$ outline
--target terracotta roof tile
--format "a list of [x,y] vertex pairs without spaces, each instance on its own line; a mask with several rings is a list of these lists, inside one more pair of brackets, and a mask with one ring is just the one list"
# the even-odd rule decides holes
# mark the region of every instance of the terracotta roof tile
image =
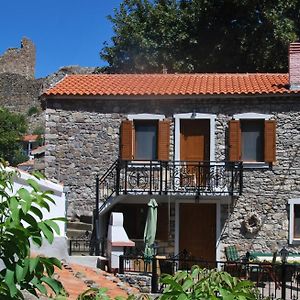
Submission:
[[36,141],[39,137],[39,135],[26,135],[22,137],[22,140],[26,142],[32,142]]
[[291,91],[288,87],[288,74],[254,73],[245,74],[110,74],[88,75],[70,75],[66,77],[44,93],[44,96],[82,95],[93,96],[138,96],[195,95],[219,95],[223,94],[227,95],[250,94],[279,94],[296,93],[300,91]]

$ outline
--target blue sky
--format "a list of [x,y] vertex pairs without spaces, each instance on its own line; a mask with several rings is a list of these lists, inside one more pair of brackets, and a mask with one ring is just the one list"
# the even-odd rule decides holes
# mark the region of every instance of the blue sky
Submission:
[[36,72],[37,78],[46,76],[54,72],[63,66],[71,65],[92,66],[100,66],[106,63],[100,60],[99,53],[103,45],[103,41],[109,41],[112,35],[112,24],[107,20],[106,16],[113,13],[113,8],[119,7],[121,0],[10,0],[1,0],[0,21],[0,55],[8,48],[15,48],[20,47],[21,40],[24,35],[35,43],[37,51]]

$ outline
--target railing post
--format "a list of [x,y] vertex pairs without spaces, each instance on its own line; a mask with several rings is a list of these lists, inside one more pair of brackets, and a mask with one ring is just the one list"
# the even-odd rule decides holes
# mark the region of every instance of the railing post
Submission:
[[100,224],[99,219],[99,176],[97,173],[96,178],[96,204],[94,216],[94,224],[95,228],[94,229],[96,234],[95,239],[95,254],[96,256],[100,256],[100,241],[99,224]]
[[243,163],[241,162],[239,162],[239,195],[242,195],[243,187]]
[[[169,166],[169,162],[164,162],[165,170],[165,189],[164,194],[167,195],[168,193],[168,177],[172,177],[170,176],[172,175],[167,173],[171,171],[168,170],[170,170]],[[173,175],[174,177],[174,173],[173,171]]]
[[120,274],[124,274],[124,257],[125,256],[121,255],[119,257],[119,272]]
[[70,238],[69,243],[69,256],[72,256],[72,241]]
[[124,188],[124,192],[122,193],[127,194],[127,177],[128,165],[128,161],[125,161],[125,177]]
[[150,175],[149,173],[150,179],[150,189],[149,193],[151,196],[152,192],[152,179],[153,173],[152,175],[153,171],[152,160],[150,162]]
[[235,167],[234,166],[234,162],[231,166],[231,180],[230,195],[232,196],[234,192],[234,171]]
[[120,159],[118,159],[116,167],[116,188],[115,186],[116,190],[116,195],[119,195],[120,187],[120,170],[121,168]]
[[281,265],[281,284],[282,292],[281,299],[284,300],[286,299],[286,263],[284,260]]
[[157,265],[157,260],[156,256],[153,256],[152,261],[152,269],[151,286],[151,293],[157,293],[158,291],[158,282]]
[[159,190],[160,188],[159,195],[163,194],[162,193],[163,185],[163,177],[162,179],[163,174],[162,165],[162,161],[159,161],[160,167],[160,185]]

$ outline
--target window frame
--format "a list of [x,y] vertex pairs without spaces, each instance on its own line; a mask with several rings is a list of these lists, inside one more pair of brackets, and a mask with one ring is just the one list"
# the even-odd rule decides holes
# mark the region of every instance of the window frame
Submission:
[[[157,158],[154,160],[158,160],[158,156],[159,156],[158,152],[159,142],[159,136],[158,138],[159,132],[158,123],[166,119],[166,116],[162,114],[151,114],[146,113],[142,114],[130,114],[126,117],[128,121],[132,121],[134,125],[135,120],[136,121],[157,121],[157,141],[156,150]],[[135,141],[135,137],[134,135],[132,138],[132,143],[133,154],[135,151],[135,146],[136,148]],[[138,159],[134,158],[130,161],[140,161],[142,162],[147,161],[151,161],[148,159]],[[135,131],[134,134],[135,135]]]
[[[268,114],[264,114],[258,113],[250,112],[248,113],[234,114],[232,118],[232,119],[237,121],[250,120],[260,120],[264,121],[271,120],[272,116],[273,115]],[[243,167],[246,168],[268,168],[270,167],[270,163],[266,162],[257,162],[243,161]]]
[[294,211],[295,205],[300,205],[300,198],[293,198],[295,199],[290,199],[288,200],[289,208],[289,244],[300,244],[300,237],[298,238],[297,239],[294,235],[295,217],[295,209]]
[[217,115],[213,114],[198,113],[194,112],[189,112],[191,113],[174,114],[173,116],[175,121],[175,135],[174,140],[175,138],[174,145],[175,145],[174,152],[174,158],[176,161],[180,161],[180,135],[181,137],[180,130],[180,121],[184,119],[202,119],[209,120],[210,124],[210,150],[209,148],[210,154],[209,152],[210,161],[215,161],[216,156],[215,158],[216,152],[215,150],[216,146],[215,147],[216,140],[215,142],[216,134],[215,136],[216,119]]
[[[154,160],[154,161],[158,159],[158,121],[156,120],[152,120],[146,119],[148,120],[135,120],[133,121],[135,130],[134,129],[134,134],[133,141],[134,139],[133,151],[135,154],[135,160],[141,160],[143,161]],[[138,137],[137,132],[138,134],[139,130],[137,130],[140,126],[147,127],[155,127],[155,131],[154,133],[156,141],[154,145],[152,143],[151,146],[152,147],[156,146],[155,147],[153,155],[155,157],[150,158],[144,157],[136,157],[138,156],[137,151],[138,153],[137,149],[139,149]]]

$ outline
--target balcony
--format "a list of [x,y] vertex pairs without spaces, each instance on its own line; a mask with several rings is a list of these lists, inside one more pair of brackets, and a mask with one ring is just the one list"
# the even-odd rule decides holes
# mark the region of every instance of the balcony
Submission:
[[200,161],[196,162],[190,161],[129,161],[117,160],[103,176],[98,181],[99,200],[105,201],[114,195],[173,195],[202,196],[226,196],[241,195],[243,183],[243,166],[241,162],[210,162]]

